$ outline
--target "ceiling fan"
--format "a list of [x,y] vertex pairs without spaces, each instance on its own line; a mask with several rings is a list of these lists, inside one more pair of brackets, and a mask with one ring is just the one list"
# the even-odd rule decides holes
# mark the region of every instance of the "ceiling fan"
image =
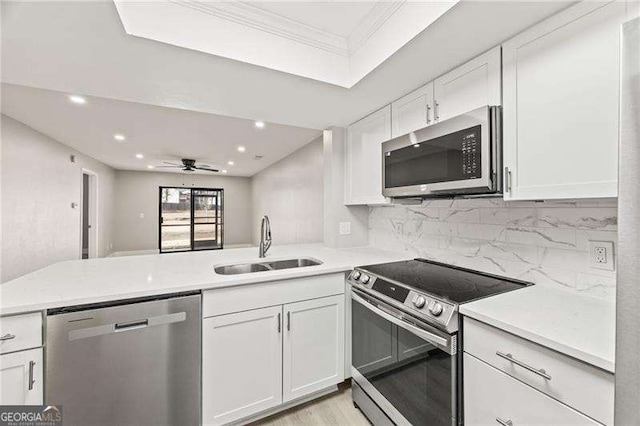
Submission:
[[182,163],[183,164],[179,164],[165,161],[164,164],[167,165],[157,166],[157,168],[181,168],[185,172],[193,172],[197,170],[201,170],[213,172],[217,172],[220,170],[209,167],[211,166],[203,164],[196,165],[196,160],[190,159],[181,159]]

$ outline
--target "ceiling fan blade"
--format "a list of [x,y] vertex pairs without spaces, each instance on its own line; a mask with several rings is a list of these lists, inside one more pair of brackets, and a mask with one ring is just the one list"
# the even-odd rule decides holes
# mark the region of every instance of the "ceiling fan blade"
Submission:
[[196,166],[193,168],[200,170],[210,171],[212,172],[216,172],[220,171],[218,169],[214,169],[201,166]]
[[184,166],[178,165],[158,165],[160,166],[155,166],[155,168],[181,168]]
[[175,163],[173,162],[163,161],[163,164],[167,164],[168,165],[182,167],[182,164]]

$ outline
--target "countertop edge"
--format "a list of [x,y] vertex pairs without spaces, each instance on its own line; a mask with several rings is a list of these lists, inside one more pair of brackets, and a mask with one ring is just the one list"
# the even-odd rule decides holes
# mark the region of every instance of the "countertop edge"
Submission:
[[[245,274],[239,274],[237,279],[223,282],[197,283],[186,285],[178,285],[174,287],[164,287],[152,290],[134,291],[121,294],[117,296],[111,295],[98,296],[93,298],[67,299],[59,303],[49,303],[29,304],[4,308],[0,305],[0,316],[7,316],[23,314],[70,306],[79,306],[88,304],[101,303],[145,297],[150,297],[168,294],[195,291],[205,291],[274,281],[285,280],[340,273],[349,271],[354,268],[349,265],[343,265],[329,266],[319,265],[317,269],[309,269],[305,268],[293,269],[286,272],[278,271],[273,271]],[[277,272],[272,275],[264,275],[272,272]]]
[[500,320],[496,318],[479,313],[462,305],[459,310],[460,314],[490,325],[530,341],[581,361],[601,369],[615,375],[615,363],[607,359],[602,358],[574,347],[565,345],[555,340],[550,339],[542,335]]

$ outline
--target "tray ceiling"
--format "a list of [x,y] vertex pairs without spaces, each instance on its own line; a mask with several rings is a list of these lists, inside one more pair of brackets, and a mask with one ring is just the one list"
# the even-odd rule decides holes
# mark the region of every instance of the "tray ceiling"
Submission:
[[170,0],[147,2],[115,0],[119,16],[128,34],[280,71],[348,88],[354,85],[454,6],[459,0],[447,0],[434,2],[384,1],[350,2],[317,1],[307,2],[270,2],[208,1],[202,2]]

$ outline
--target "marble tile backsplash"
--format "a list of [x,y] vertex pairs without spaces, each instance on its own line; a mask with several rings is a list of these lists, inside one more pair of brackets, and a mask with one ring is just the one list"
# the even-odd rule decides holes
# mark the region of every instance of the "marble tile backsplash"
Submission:
[[597,200],[526,202],[507,202],[497,198],[485,199],[425,200],[419,205],[396,205],[370,208],[369,217],[369,241],[372,246],[398,251],[406,251],[417,257],[422,257],[541,284],[559,286],[603,298],[615,298],[615,272],[595,269],[590,266],[589,241],[614,241],[614,253],[617,248],[617,200]]

